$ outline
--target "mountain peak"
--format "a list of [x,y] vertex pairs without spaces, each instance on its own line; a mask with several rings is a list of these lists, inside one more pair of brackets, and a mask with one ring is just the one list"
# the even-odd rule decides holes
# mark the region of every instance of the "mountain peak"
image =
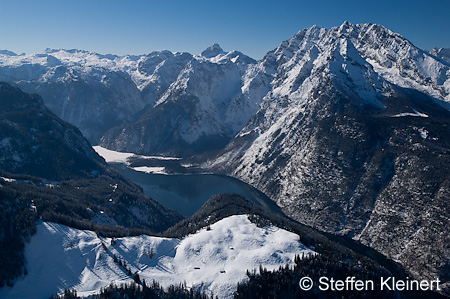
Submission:
[[7,50],[0,50],[0,54],[6,55],[9,56],[17,56],[17,54],[11,51]]
[[219,44],[216,43],[211,46],[205,49],[201,54],[201,56],[208,58],[211,58],[223,53],[224,53],[223,49],[221,48]]
[[339,27],[338,32],[341,33],[348,33],[355,29],[354,28],[355,26],[353,24],[346,20]]
[[349,21],[345,20],[340,27],[345,28],[350,27],[348,26],[352,26],[352,25]]

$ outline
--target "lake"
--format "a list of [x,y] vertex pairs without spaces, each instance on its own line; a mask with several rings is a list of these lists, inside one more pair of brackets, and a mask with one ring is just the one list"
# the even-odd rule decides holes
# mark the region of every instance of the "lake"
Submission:
[[243,196],[249,200],[264,208],[276,213],[281,213],[279,207],[263,193],[251,186],[237,179],[223,175],[209,174],[192,174],[174,175],[152,174],[136,171],[121,164],[111,164],[118,172],[136,184],[142,187],[144,193],[170,209],[176,210],[185,217],[190,217],[212,196],[219,193],[235,193]]

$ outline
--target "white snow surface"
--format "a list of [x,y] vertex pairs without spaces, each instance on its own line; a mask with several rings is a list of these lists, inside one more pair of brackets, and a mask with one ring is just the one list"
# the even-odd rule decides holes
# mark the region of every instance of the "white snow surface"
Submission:
[[420,135],[423,139],[426,139],[428,137],[429,133],[429,131],[428,131],[424,128],[419,128],[418,131]]
[[408,112],[404,113],[400,113],[393,116],[391,117],[404,117],[408,116],[417,117],[428,118],[429,116],[427,114],[421,113],[415,110],[414,111],[413,113]]
[[155,167],[141,166],[139,167],[134,167],[132,168],[136,171],[148,173],[153,174],[167,174],[166,170],[165,172],[165,167]]
[[178,160],[182,159],[177,157],[157,156],[146,156],[140,155],[133,153],[122,152],[111,150],[108,149],[101,146],[93,146],[93,148],[97,153],[99,155],[104,158],[107,163],[118,163],[129,164],[128,162],[128,158],[133,157],[133,156],[145,159],[169,160]]
[[99,155],[104,158],[107,163],[119,163],[128,164],[128,163],[127,159],[135,155],[134,153],[129,153],[121,152],[110,150],[100,146],[93,146],[93,148],[97,153]]
[[[141,91],[150,84],[165,79],[160,77],[168,74],[160,74],[159,70],[169,57],[184,57],[188,61],[193,58],[200,61],[207,60],[213,63],[226,63],[230,61],[237,62],[240,60],[247,62],[254,62],[251,58],[237,51],[223,52],[217,55],[207,58],[200,55],[193,56],[187,53],[179,52],[173,52],[165,50],[152,52],[147,55],[129,55],[121,56],[110,54],[105,55],[89,51],[74,49],[69,50],[65,49],[47,49],[44,53],[34,54],[18,54],[8,51],[0,51],[0,68],[2,68],[2,73],[7,76],[17,77],[21,80],[36,80],[47,81],[56,68],[62,66],[70,68],[78,69],[84,72],[90,72],[94,69],[99,69],[114,72],[126,72]],[[142,69],[149,58],[154,60],[155,56],[160,63],[149,72]],[[172,65],[168,68],[173,68],[178,61],[171,61]]]
[[[286,264],[293,264],[295,255],[305,256],[316,253],[304,246],[299,240],[298,235],[273,226],[260,228],[249,221],[247,215],[235,215],[221,220],[211,226],[211,230],[203,229],[182,239],[173,239],[143,235],[134,237],[117,238],[115,245],[111,245],[111,238],[99,238],[94,232],[79,230],[59,224],[44,222],[38,223],[37,232],[25,247],[26,264],[29,274],[18,279],[12,288],[6,287],[0,289],[0,298],[8,299],[13,298],[47,298],[53,293],[62,291],[66,288],[75,288],[79,295],[85,296],[99,292],[100,288],[107,286],[112,282],[117,283],[130,282],[131,278],[113,261],[113,254],[125,261],[133,273],[138,272],[141,278],[149,282],[156,280],[164,287],[185,282],[188,287],[197,287],[220,298],[230,298],[236,289],[237,283],[246,279],[246,270],[256,269],[261,265],[271,270]],[[102,243],[106,245],[107,251],[103,249]],[[151,258],[149,252],[154,252]]]
[[[129,163],[128,158],[133,157],[137,157],[145,159],[168,160],[177,160],[181,159],[176,157],[154,156],[143,156],[132,153],[121,152],[110,150],[100,146],[94,146],[93,148],[100,156],[104,158],[107,163],[120,163],[125,165],[130,166],[130,161]],[[137,167],[129,167],[136,171],[154,174],[167,174],[164,167],[156,167],[141,166]]]
[[4,177],[0,177],[2,179],[6,182],[16,182],[16,179],[13,179]]

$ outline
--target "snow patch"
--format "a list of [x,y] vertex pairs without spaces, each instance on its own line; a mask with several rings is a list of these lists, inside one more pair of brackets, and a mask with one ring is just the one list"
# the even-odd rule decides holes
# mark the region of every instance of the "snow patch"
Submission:
[[420,136],[424,139],[426,139],[428,137],[429,133],[425,128],[420,128],[418,129]]
[[100,156],[104,158],[107,163],[119,163],[128,164],[127,159],[135,155],[134,153],[129,153],[119,152],[107,149],[100,146],[94,146],[93,148]]
[[427,114],[421,113],[415,110],[412,110],[415,112],[411,113],[403,113],[397,114],[391,117],[405,117],[409,116],[416,117],[428,118],[429,116]]
[[[103,147],[99,146],[93,146],[93,148],[100,156],[104,158],[107,163],[120,163],[124,164],[129,165],[128,158],[133,157],[144,159],[167,160],[180,160],[182,159],[177,157],[155,156],[144,156],[133,153],[120,152],[107,149]],[[137,170],[140,171],[145,171],[143,170]]]
[[15,182],[18,180],[4,177],[0,177],[2,179],[6,182],[12,183],[10,182]]
[[141,166],[139,167],[135,167],[131,168],[137,171],[142,172],[143,172],[151,174],[167,174],[166,170],[165,172],[165,167],[155,167]]

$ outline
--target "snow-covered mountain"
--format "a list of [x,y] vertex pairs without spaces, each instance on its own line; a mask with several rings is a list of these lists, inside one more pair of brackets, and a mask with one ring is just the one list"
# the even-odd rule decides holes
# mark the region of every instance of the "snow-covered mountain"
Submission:
[[0,288],[0,298],[46,298],[57,291],[62,292],[66,289],[76,289],[79,296],[88,296],[113,283],[119,284],[134,281],[114,259],[119,260],[127,265],[133,274],[138,273],[141,279],[151,283],[154,279],[164,287],[185,283],[188,288],[192,287],[221,298],[231,298],[236,289],[238,283],[246,279],[246,272],[262,266],[271,270],[287,264],[293,265],[295,255],[307,257],[316,253],[302,244],[298,235],[273,226],[261,228],[249,221],[246,215],[234,215],[221,220],[211,225],[209,229],[204,228],[197,232],[180,239],[146,236],[127,237],[114,239],[99,237],[95,232],[79,230],[51,222],[40,222],[37,231],[26,248],[25,256],[27,261],[28,275],[19,279],[12,288]]
[[[153,145],[162,141],[156,137],[148,139],[148,133],[142,132],[125,140],[118,135],[121,131],[131,127],[138,130],[143,126],[152,126],[148,123],[147,118],[159,117],[159,123],[168,121],[168,128],[163,133],[190,145],[212,136],[228,141],[240,130],[259,107],[259,102],[248,101],[249,93],[248,86],[241,92],[241,77],[245,75],[247,65],[254,64],[254,60],[237,51],[225,52],[217,45],[213,45],[198,56],[180,52],[158,51],[146,55],[136,56],[125,56],[105,55],[79,50],[46,50],[44,54],[28,55],[18,55],[9,51],[0,51],[0,80],[16,85],[27,92],[40,94],[49,108],[61,118],[77,126],[92,143],[97,143],[104,133],[114,127],[129,123],[133,123],[124,129],[120,128],[108,134],[102,143],[121,150],[140,147],[140,151],[161,151]],[[166,115],[167,108],[153,109],[165,102],[169,107],[179,96],[183,96],[184,109],[187,116],[179,121],[176,114],[172,117]],[[196,120],[190,122],[189,117]]]
[[[135,133],[127,139],[124,135],[133,129],[140,130],[144,127],[153,127],[149,118],[156,118],[155,123],[167,122],[169,140],[176,140],[173,146],[182,146],[197,150],[210,139],[219,140],[217,148],[242,129],[259,108],[263,99],[283,77],[293,80],[292,74],[298,72],[289,92],[297,89],[308,75],[316,63],[334,55],[327,45],[343,37],[340,49],[347,47],[349,54],[353,51],[362,57],[343,69],[337,60],[333,71],[338,78],[346,80],[340,73],[350,74],[352,80],[360,76],[355,71],[358,63],[370,65],[371,70],[366,74],[369,81],[358,87],[360,96],[365,92],[379,92],[382,82],[369,76],[380,76],[385,80],[398,86],[419,90],[449,103],[450,84],[448,78],[448,49],[434,49],[431,54],[417,48],[400,35],[378,25],[368,24],[354,25],[347,22],[329,30],[313,26],[300,32],[257,63],[252,59],[237,51],[225,52],[216,44],[208,48],[200,55],[179,52],[157,51],[146,55],[128,56],[105,55],[79,50],[46,50],[44,54],[19,55],[6,50],[0,51],[0,80],[15,84],[28,92],[40,94],[49,108],[61,118],[77,126],[91,142],[96,143],[111,128],[131,123],[108,133],[101,143],[117,150],[131,149],[145,153],[163,151],[153,144],[162,142],[160,138],[148,141],[150,132]],[[174,101],[177,107],[183,106],[181,113],[192,114],[191,119],[184,117],[177,119],[173,116],[163,117]],[[282,69],[288,73],[279,73],[281,65],[287,63],[281,59],[287,59],[291,62]],[[367,84],[371,85],[379,90],[371,90]]]
[[243,79],[249,77],[255,61],[239,52],[234,51],[225,53],[218,45],[214,45],[204,51],[201,56],[196,56],[189,60],[179,72],[173,71],[171,75],[178,74],[176,78],[159,98],[153,106],[147,108],[139,120],[133,123],[111,129],[101,138],[100,145],[120,151],[129,151],[148,154],[153,153],[186,156],[197,154],[206,150],[222,148],[236,133],[240,131],[259,108],[261,96],[261,88],[265,89],[263,81],[253,85]]
[[450,125],[450,69],[448,49],[436,49],[430,52],[423,51],[400,35],[382,26],[373,24],[352,24],[345,22],[340,26],[327,29],[315,26],[302,30],[257,62],[236,51],[226,52],[215,44],[199,55],[158,51],[145,56],[126,56],[102,55],[81,51],[50,50],[40,55],[16,55],[7,51],[0,52],[0,79],[12,82],[30,91],[43,93],[46,104],[59,115],[77,125],[92,141],[110,149],[135,153],[189,156],[211,150],[222,150],[215,157],[211,153],[203,166],[206,171],[222,172],[239,178],[268,194],[290,216],[304,223],[326,231],[349,236],[380,251],[407,266],[416,276],[431,278],[438,276],[449,282],[450,253],[447,245],[450,241],[445,228],[450,219],[448,166],[450,161],[448,129]]
[[130,56],[124,57],[118,57],[110,55],[105,56],[83,51],[73,50],[68,51],[62,50],[47,50],[44,54],[30,55],[14,55],[10,53],[0,53],[0,81],[11,83],[30,93],[37,93],[42,96],[46,105],[56,114],[63,119],[77,126],[92,143],[98,140],[107,129],[131,120],[133,115],[145,106],[138,88],[126,71],[133,72],[139,58]]
[[429,53],[443,60],[448,63],[450,63],[450,48],[438,48],[440,49],[435,48]]
[[216,159],[210,159],[204,167],[235,176],[257,187],[276,201],[286,214],[302,222],[330,232],[347,235],[373,247],[407,266],[415,275],[425,277],[444,277],[450,268],[448,242],[443,224],[450,220],[448,165],[450,161],[450,141],[448,137],[450,121],[449,105],[450,69],[446,62],[417,48],[401,36],[379,25],[368,24],[354,25],[346,22],[340,26],[329,29],[314,27],[303,30],[268,54],[256,66],[262,73],[270,75],[270,90],[264,97],[259,110]]

